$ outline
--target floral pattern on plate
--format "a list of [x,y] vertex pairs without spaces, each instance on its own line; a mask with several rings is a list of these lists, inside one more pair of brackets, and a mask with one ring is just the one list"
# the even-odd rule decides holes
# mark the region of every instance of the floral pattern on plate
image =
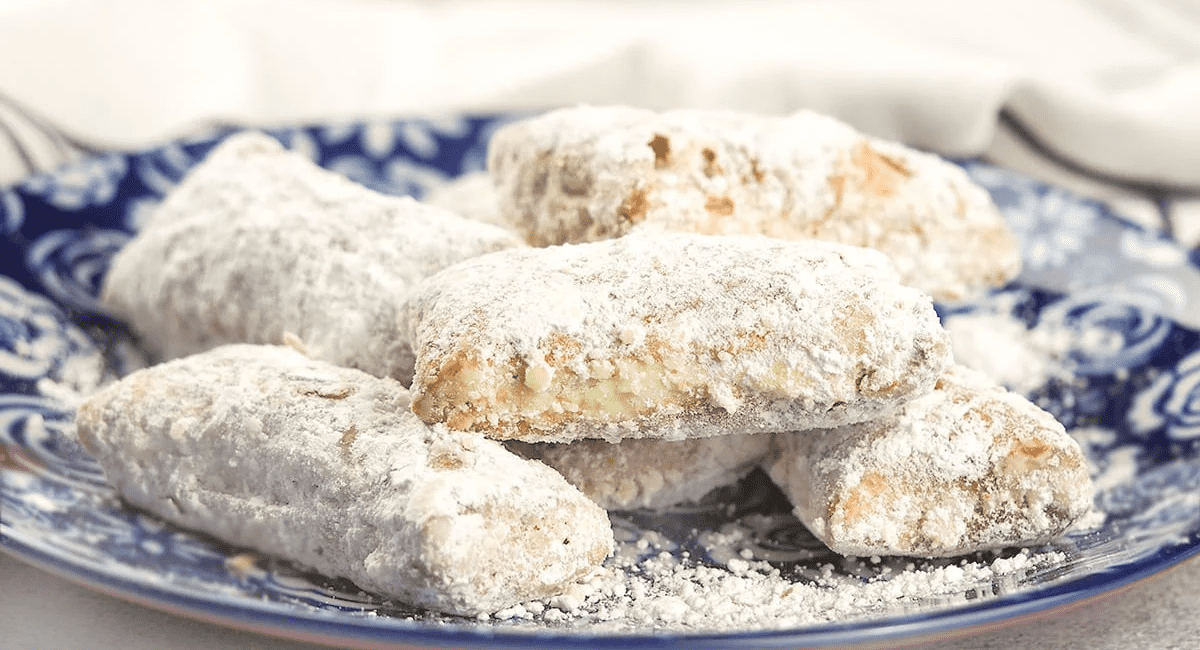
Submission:
[[[529,631],[519,620],[470,621],[407,609],[336,580],[172,526],[127,507],[104,481],[101,470],[74,439],[73,407],[81,396],[142,363],[122,326],[107,316],[95,297],[109,259],[136,231],[153,207],[226,133],[129,155],[111,154],[90,158],[0,192],[0,425],[0,529],[9,552],[107,590],[220,621],[251,620],[259,628],[380,644],[490,646],[497,641],[480,630]],[[1075,374],[1039,385],[1029,395],[1075,430],[1093,466],[1104,523],[1067,536],[1043,550],[1058,559],[921,600],[874,607],[847,621],[722,636],[723,645],[843,643],[935,632],[993,621],[1097,595],[1200,552],[1200,323],[1192,306],[1200,299],[1199,261],[1166,239],[1113,218],[1103,207],[981,162],[963,161],[966,171],[989,190],[1018,233],[1027,269],[1013,286],[962,304],[940,306],[944,315],[1005,309],[1028,326],[1099,332],[1107,345],[1068,349]],[[663,554],[721,568],[738,556],[762,559],[799,581],[819,582],[825,566],[836,566],[841,579],[868,583],[904,569],[909,561],[893,557],[851,565],[826,550],[788,512],[786,501],[760,473],[719,491],[699,502],[661,512],[619,513],[613,520],[631,571]],[[461,116],[304,127],[270,132],[284,144],[379,191],[419,196],[445,179],[482,168],[489,134],[514,116]],[[542,647],[577,647],[582,631],[561,625],[520,639]],[[630,647],[659,638],[602,634],[588,639],[596,647]],[[676,637],[678,647],[712,642],[711,636]],[[963,558],[924,563],[931,570],[947,570]],[[710,544],[716,530],[727,542]]]

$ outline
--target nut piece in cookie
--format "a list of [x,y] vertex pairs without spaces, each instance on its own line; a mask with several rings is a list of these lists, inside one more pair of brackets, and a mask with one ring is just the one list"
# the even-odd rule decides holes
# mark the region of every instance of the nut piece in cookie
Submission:
[[413,409],[423,420],[498,438],[559,443],[582,438],[685,438],[835,426],[888,415],[912,398],[929,391],[950,362],[949,342],[927,295],[900,284],[888,260],[877,251],[814,240],[793,242],[763,237],[655,233],[585,244],[507,250],[469,260],[431,277],[410,297],[406,323],[416,356]]
[[791,499],[797,517],[834,551],[849,555],[953,556],[980,550],[1045,542],[1061,534],[1090,510],[1093,488],[1081,448],[1052,416],[1021,396],[1003,389],[975,371],[956,366],[939,381],[936,390],[909,403],[897,417],[821,431],[801,431],[777,436],[777,457],[768,466],[768,473]]
[[544,245],[614,238],[637,228],[716,234],[760,234],[789,239],[819,238],[878,249],[894,259],[904,282],[944,300],[959,299],[981,288],[1001,285],[1019,273],[1020,259],[1016,241],[987,193],[953,163],[902,145],[869,137],[833,118],[807,111],[785,116],[697,110],[652,111],[618,106],[581,106],[551,112],[500,128],[489,143],[489,170],[496,184],[501,213],[517,224],[531,244]]
[[126,501],[176,524],[208,533],[229,543],[280,556],[414,606],[468,616],[494,612],[523,602],[554,597],[599,566],[614,546],[608,515],[545,465],[520,458],[491,439],[425,424],[408,410],[408,392],[395,381],[309,359],[286,347],[231,345],[138,371],[87,399],[76,415],[80,440],[101,464],[107,477]]

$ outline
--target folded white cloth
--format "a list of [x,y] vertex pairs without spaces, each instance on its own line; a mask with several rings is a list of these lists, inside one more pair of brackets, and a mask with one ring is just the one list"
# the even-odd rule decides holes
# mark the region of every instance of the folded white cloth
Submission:
[[[850,0],[842,2],[771,0],[575,0],[173,0],[0,0],[0,101],[7,97],[93,148],[140,148],[217,121],[260,125],[440,112],[540,108],[580,102],[729,108],[773,112],[812,108],[843,118],[864,131],[954,156],[986,156],[994,161],[1102,198],[1147,225],[1173,225],[1163,216],[1195,214],[1200,196],[1200,5],[1192,0],[1015,0],[965,3],[954,0]],[[0,153],[0,182],[11,181],[41,161]],[[1175,233],[1200,239],[1200,227],[1177,219]],[[5,145],[5,114],[0,108],[0,151]]]

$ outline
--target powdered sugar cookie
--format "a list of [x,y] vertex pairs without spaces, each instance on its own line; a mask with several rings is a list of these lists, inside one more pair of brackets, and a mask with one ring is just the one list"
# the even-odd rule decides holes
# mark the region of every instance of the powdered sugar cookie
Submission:
[[424,424],[408,410],[408,392],[394,381],[308,359],[292,349],[272,346],[230,345],[135,372],[87,400],[77,412],[79,438],[126,501],[175,523],[211,534],[230,543],[281,556],[415,606],[461,615],[488,613],[531,600],[552,597],[600,565],[615,544],[607,515],[550,468],[518,457],[493,440]]
[[103,283],[103,301],[132,325],[152,353],[170,359],[227,343],[242,342],[278,344],[287,333],[300,338],[314,357],[409,383],[413,358],[407,342],[397,335],[397,308],[417,281],[453,263],[479,254],[525,244],[510,232],[407,199],[381,195],[319,167],[263,134],[247,133],[231,137],[210,154],[164,201],[143,231],[116,255]]
[[637,228],[717,234],[761,234],[789,239],[818,238],[880,249],[895,261],[904,282],[944,299],[957,299],[981,287],[1000,285],[1017,274],[1021,262],[1015,241],[985,190],[972,183],[960,168],[935,156],[866,136],[835,119],[807,111],[784,117],[701,110],[649,111],[629,107],[581,107],[555,111],[503,127],[490,140],[488,165],[496,183],[501,211],[517,222],[529,241],[536,245],[591,241],[619,236]]
[[849,555],[953,556],[983,549],[1042,543],[1060,534],[1090,510],[1093,488],[1081,449],[1053,417],[1019,395],[1001,388],[977,372],[958,366],[946,374],[932,392],[909,403],[897,417],[821,431],[803,431],[776,436],[779,456],[767,467],[771,478],[788,494],[801,521],[834,551]]
[[606,510],[645,508],[661,508],[698,499],[717,488],[735,483],[755,469],[768,454],[771,447],[771,436],[766,434],[733,434],[673,441],[650,439],[632,439],[611,443],[601,440],[581,440],[565,444],[530,444],[510,443],[519,455],[539,460],[559,472],[573,485]]
[[876,251],[813,240],[792,242],[762,237],[660,233],[585,244],[502,251],[463,262],[430,278],[412,295],[407,312],[409,338],[417,356],[413,408],[422,419],[499,438],[560,442],[583,438],[684,438],[833,426],[880,417],[930,389],[950,360],[949,342],[927,295],[899,283],[887,259]]
[[501,212],[496,189],[490,174],[481,171],[464,174],[432,188],[422,201],[428,204],[449,210],[466,218],[498,226],[519,233],[519,228],[507,212]]

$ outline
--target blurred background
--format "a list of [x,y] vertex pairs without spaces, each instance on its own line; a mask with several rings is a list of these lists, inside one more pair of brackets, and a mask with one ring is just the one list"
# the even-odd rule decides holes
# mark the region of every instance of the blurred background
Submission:
[[221,124],[263,126],[443,113],[545,108],[582,102],[669,107],[715,107],[782,113],[805,107],[831,113],[870,133],[956,157],[981,157],[1102,199],[1139,224],[1169,230],[1188,246],[1200,243],[1200,6],[1195,0],[1014,0],[988,3],[945,0],[656,0],[422,0],[0,0],[0,183],[9,183],[83,150],[142,149]]

